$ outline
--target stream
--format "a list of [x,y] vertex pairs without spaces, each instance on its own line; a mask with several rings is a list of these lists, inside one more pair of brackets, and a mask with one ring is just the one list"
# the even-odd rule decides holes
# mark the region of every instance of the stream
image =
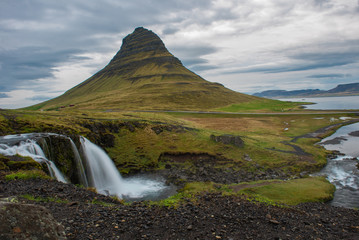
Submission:
[[319,144],[323,146],[328,150],[341,152],[335,157],[329,158],[326,166],[318,173],[314,174],[315,175],[326,176],[331,183],[335,185],[336,189],[333,200],[329,203],[334,206],[339,206],[349,208],[359,208],[359,163],[358,159],[359,155],[359,123],[355,123],[350,125],[344,126],[339,129],[332,135],[322,140]]

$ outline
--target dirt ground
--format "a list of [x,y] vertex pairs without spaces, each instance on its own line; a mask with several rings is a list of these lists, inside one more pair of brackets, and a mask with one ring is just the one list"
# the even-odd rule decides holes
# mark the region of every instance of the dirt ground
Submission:
[[[321,203],[308,203],[288,208],[282,208],[249,201],[240,197],[232,197],[215,194],[204,194],[199,196],[196,202],[187,201],[177,208],[151,205],[145,202],[137,202],[130,204],[124,204],[113,199],[70,184],[65,184],[52,180],[20,180],[8,181],[0,180],[0,199],[16,195],[19,202],[38,204],[43,206],[50,210],[55,219],[63,225],[68,239],[220,239],[337,239],[359,239],[359,210],[340,208]],[[28,193],[39,201],[28,200],[20,196]],[[53,199],[48,201],[43,199]]]

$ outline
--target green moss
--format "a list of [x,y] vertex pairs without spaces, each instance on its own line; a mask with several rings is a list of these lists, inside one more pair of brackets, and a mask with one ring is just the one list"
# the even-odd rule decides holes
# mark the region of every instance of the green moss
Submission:
[[195,195],[191,193],[187,192],[180,192],[163,200],[157,201],[149,201],[150,205],[157,205],[161,206],[172,207],[177,208],[182,203],[186,201],[186,200],[195,201]]
[[190,183],[186,183],[184,187],[176,194],[166,199],[155,202],[150,202],[153,204],[170,207],[177,207],[183,203],[188,201],[195,202],[197,201],[197,196],[198,196],[204,193],[216,192],[223,193],[228,193],[233,191],[228,186],[228,185],[221,184],[217,184],[212,182],[188,182]]
[[41,164],[32,159],[28,157],[26,157],[25,156],[24,161],[8,161],[7,163],[8,167],[12,170],[18,170],[35,169],[42,169],[42,168]]
[[5,175],[5,179],[8,181],[19,179],[34,179],[38,178],[47,179],[51,179],[47,174],[40,170],[19,170],[19,171],[9,174]]
[[286,181],[282,181],[278,183],[274,183],[261,186],[253,187],[249,187],[242,190],[240,192],[261,201],[273,202],[281,204],[294,205],[306,202],[323,202],[331,200],[335,191],[335,187],[331,184],[323,177],[308,177],[310,178],[305,178]]

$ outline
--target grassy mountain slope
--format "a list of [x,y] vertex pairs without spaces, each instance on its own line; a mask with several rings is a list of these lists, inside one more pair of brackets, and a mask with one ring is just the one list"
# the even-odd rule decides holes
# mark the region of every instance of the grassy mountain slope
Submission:
[[106,67],[85,81],[71,89],[62,95],[56,98],[34,106],[30,109],[40,109],[49,110],[72,105],[73,108],[88,109],[141,109],[164,110],[168,109],[175,110],[199,110],[212,109],[226,106],[231,104],[248,102],[261,99],[257,97],[239,93],[226,88],[220,84],[209,82],[184,67],[181,62],[168,51],[159,37],[151,31],[143,28],[137,28],[134,32],[123,39],[123,43],[120,50]]

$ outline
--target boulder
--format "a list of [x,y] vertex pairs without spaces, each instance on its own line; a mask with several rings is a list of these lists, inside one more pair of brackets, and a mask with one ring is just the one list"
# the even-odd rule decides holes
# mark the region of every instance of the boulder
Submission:
[[44,207],[36,205],[26,204],[22,204],[10,202],[0,202],[0,239],[29,239],[60,240],[67,239],[64,231],[64,227],[56,221],[48,210]]
[[220,143],[233,145],[237,147],[243,147],[244,145],[244,141],[240,138],[242,137],[238,136],[226,134],[227,135],[222,135],[218,136],[212,135],[210,137],[213,141],[220,142]]

